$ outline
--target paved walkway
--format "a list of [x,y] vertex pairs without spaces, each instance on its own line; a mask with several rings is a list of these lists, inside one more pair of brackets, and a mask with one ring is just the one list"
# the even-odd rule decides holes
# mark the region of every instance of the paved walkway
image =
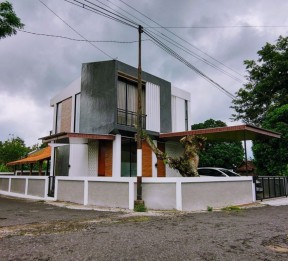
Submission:
[[264,200],[261,202],[259,203],[262,204],[272,206],[281,206],[288,205],[288,197],[284,197],[280,198],[276,198]]

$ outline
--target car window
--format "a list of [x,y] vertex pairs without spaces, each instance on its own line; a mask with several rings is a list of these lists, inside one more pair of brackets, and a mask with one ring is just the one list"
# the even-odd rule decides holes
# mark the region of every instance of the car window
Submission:
[[220,170],[229,176],[241,176],[238,174],[233,172],[226,169],[222,169]]
[[217,170],[211,169],[198,169],[198,173],[201,175],[205,176],[209,176],[220,177],[225,175],[223,174]]

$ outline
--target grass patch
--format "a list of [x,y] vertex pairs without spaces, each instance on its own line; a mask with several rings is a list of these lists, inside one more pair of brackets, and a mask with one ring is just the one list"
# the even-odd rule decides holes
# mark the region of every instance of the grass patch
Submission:
[[213,207],[211,206],[207,206],[207,210],[208,212],[212,212],[213,211]]
[[221,209],[223,211],[239,211],[242,209],[238,206],[228,206]]
[[140,202],[135,201],[134,206],[134,211],[137,212],[147,212],[147,208],[145,206],[144,201],[138,201]]

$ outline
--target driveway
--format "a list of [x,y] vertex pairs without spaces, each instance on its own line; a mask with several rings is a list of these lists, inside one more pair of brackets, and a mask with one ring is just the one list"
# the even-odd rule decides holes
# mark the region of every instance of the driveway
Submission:
[[288,206],[263,206],[258,203],[257,207],[238,210],[216,211],[201,213],[186,213],[174,211],[162,212],[135,213],[127,211],[103,211],[71,209],[51,205],[41,201],[36,202],[0,197],[0,260],[118,260],[242,260],[288,260]]

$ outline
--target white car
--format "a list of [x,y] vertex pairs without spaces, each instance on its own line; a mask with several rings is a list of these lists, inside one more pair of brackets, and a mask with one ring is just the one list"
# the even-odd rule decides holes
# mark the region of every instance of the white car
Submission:
[[[198,174],[203,177],[203,176],[222,177],[239,177],[242,176],[236,173],[231,170],[223,168],[209,167],[201,167],[199,168],[198,169]],[[256,193],[261,193],[263,192],[263,188],[261,182],[258,180],[257,179],[255,183]]]
[[240,175],[230,170],[224,168],[208,167],[201,167],[197,169],[200,176],[205,176],[222,177],[240,177]]

